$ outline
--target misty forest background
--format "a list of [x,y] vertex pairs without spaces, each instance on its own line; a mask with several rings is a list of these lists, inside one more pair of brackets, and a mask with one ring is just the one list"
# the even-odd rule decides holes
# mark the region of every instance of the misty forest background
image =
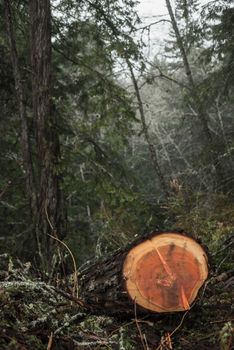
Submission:
[[[1,103],[0,134],[0,253],[8,253],[47,271],[60,266],[61,260],[67,261],[67,270],[72,270],[69,254],[49,234],[63,241],[71,250],[79,266],[89,259],[98,258],[124,245],[137,235],[157,229],[165,230],[180,229],[198,234],[210,249],[216,249],[234,230],[234,45],[234,9],[232,1],[209,1],[202,5],[196,0],[176,0],[173,4],[166,0],[168,13],[155,19],[148,26],[140,21],[135,0],[78,0],[42,0],[20,1],[0,0],[0,98]],[[150,42],[146,39],[152,28],[166,24],[170,27],[170,37],[151,60],[146,54]],[[63,252],[63,257],[57,253],[58,245]],[[225,255],[232,254],[230,248]]]

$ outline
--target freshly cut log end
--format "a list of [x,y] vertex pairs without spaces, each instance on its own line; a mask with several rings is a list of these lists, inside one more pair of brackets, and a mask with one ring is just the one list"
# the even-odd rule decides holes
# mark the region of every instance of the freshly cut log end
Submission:
[[79,278],[80,286],[80,295],[84,301],[85,305],[94,313],[122,316],[133,316],[135,311],[135,304],[137,308],[137,315],[143,315],[152,312],[174,312],[188,310],[195,299],[200,288],[208,276],[208,260],[204,249],[197,241],[189,236],[185,233],[167,232],[154,232],[147,235],[139,237],[122,250],[118,250],[104,260],[100,260],[89,265],[82,271]]
[[195,299],[199,290],[208,276],[208,261],[207,256],[203,248],[193,239],[182,234],[170,232],[168,233],[157,233],[141,243],[137,245],[129,251],[124,261],[123,268],[123,276],[125,280],[125,288],[131,300],[138,305],[148,310],[156,312],[172,312],[188,310]]

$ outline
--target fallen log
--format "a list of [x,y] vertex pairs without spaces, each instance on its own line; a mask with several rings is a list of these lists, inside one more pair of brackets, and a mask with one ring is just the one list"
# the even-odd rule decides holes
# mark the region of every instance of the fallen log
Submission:
[[146,237],[138,239],[125,249],[117,252],[110,257],[103,261],[96,262],[85,269],[80,276],[81,297],[90,310],[95,313],[114,315],[133,315],[137,308],[137,313],[142,314],[150,312],[156,312],[160,313],[184,311],[189,309],[196,298],[199,290],[204,283],[208,276],[208,260],[206,252],[203,246],[194,239],[185,233],[171,232],[154,232]]
[[[229,348],[233,340],[234,282],[234,269],[228,270],[223,264],[217,276],[214,271],[210,271],[209,277],[196,300],[196,305],[190,312],[169,314],[154,313],[150,315],[148,310],[142,309],[147,312],[147,318],[139,318],[130,321],[126,316],[126,312],[132,311],[129,317],[134,316],[135,303],[129,298],[130,306],[125,302],[126,310],[124,314],[122,297],[122,317],[117,318],[96,316],[98,305],[101,313],[110,314],[110,308],[103,309],[104,302],[94,305],[93,314],[87,311],[81,300],[68,292],[70,285],[65,289],[65,281],[56,276],[53,284],[48,284],[47,278],[43,281],[41,272],[35,269],[29,262],[23,263],[4,254],[0,256],[0,300],[1,306],[0,329],[0,349],[43,349],[62,349],[72,350],[77,347],[94,349],[102,347],[116,348],[126,340],[126,346],[131,345],[133,349],[142,349],[142,333],[147,342],[147,349],[155,349],[165,347],[167,342],[163,339],[171,339],[173,349],[210,349],[214,350]],[[136,246],[147,239],[140,239],[122,252],[118,252],[105,261],[116,260],[117,255],[121,256],[124,252],[129,252]],[[232,267],[233,263],[231,251],[226,250],[228,266]],[[117,302],[112,301],[112,305],[115,305],[115,314],[118,314]],[[107,263],[100,262],[92,266],[105,266]],[[140,309],[137,304],[136,312],[139,317]],[[223,240],[218,246],[223,248]],[[220,256],[218,262],[223,260],[223,256]],[[204,329],[208,330],[204,337]],[[98,273],[93,268],[93,274]],[[104,274],[104,269],[99,273]]]

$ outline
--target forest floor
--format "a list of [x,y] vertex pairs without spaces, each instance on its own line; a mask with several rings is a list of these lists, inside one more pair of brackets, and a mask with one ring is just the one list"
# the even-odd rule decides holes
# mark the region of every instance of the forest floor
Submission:
[[[99,316],[92,315],[79,305],[79,300],[72,296],[72,283],[66,279],[54,278],[50,281],[33,268],[30,263],[23,263],[10,257],[6,254],[0,255],[0,302],[1,306],[0,331],[0,350],[15,350],[42,349],[53,350],[110,349],[129,350],[133,349],[156,350],[176,349],[223,350],[229,350],[234,349],[234,270],[229,268],[233,266],[233,254],[226,254],[226,249],[233,249],[234,241],[233,234],[224,243],[218,254],[221,264],[217,270],[211,274],[201,291],[198,299],[188,312],[162,315],[152,314],[143,318],[135,317],[124,319],[113,318],[107,315]],[[221,263],[224,258],[226,263]]]

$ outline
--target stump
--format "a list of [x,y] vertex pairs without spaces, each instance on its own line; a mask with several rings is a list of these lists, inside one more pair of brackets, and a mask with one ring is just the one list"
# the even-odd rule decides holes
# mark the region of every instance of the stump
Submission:
[[188,310],[195,299],[199,290],[208,276],[208,262],[207,255],[203,247],[193,238],[184,233],[170,232],[155,232],[145,238],[137,240],[124,250],[117,252],[107,259],[88,267],[82,274],[80,279],[81,287],[81,295],[92,312],[103,313],[111,315],[120,314],[133,314],[135,305],[137,306],[138,313],[155,312],[161,313],[168,312],[174,312]]

